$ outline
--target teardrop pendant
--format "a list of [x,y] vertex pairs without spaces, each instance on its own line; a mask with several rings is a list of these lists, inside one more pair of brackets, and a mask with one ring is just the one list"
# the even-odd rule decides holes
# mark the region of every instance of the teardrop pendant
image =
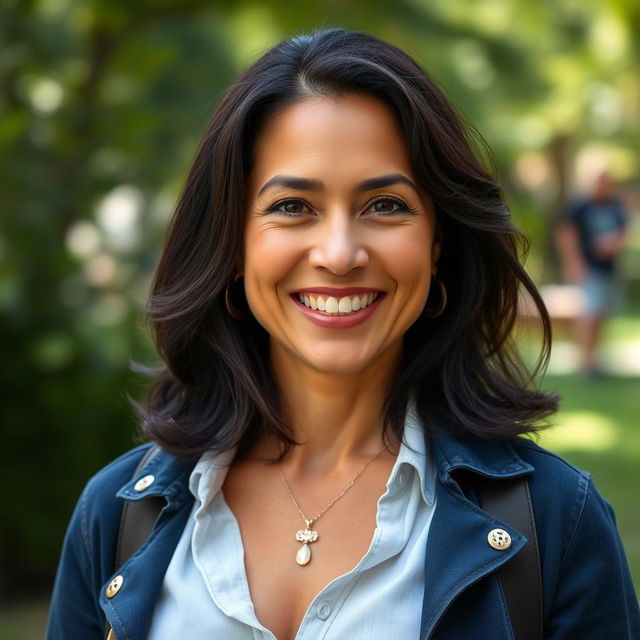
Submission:
[[311,529],[313,522],[312,520],[305,520],[306,526],[304,530],[298,530],[296,534],[296,540],[303,543],[296,555],[296,561],[301,567],[309,563],[311,559],[311,551],[309,547],[309,543],[312,543],[318,540],[318,532]]
[[296,561],[299,565],[303,566],[309,563],[311,559],[311,551],[308,544],[304,542],[296,554]]

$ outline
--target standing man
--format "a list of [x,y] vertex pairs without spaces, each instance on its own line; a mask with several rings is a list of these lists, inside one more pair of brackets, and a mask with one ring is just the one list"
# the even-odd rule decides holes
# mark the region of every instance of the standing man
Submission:
[[583,370],[586,377],[597,377],[600,373],[597,360],[597,351],[604,323],[607,317],[617,309],[621,298],[621,284],[616,272],[616,258],[624,248],[627,226],[627,218],[621,201],[615,194],[615,184],[609,172],[605,170],[598,175],[588,196],[572,205],[557,230],[556,239],[566,280],[579,285],[583,293],[584,305],[578,327],[578,341],[582,354]]

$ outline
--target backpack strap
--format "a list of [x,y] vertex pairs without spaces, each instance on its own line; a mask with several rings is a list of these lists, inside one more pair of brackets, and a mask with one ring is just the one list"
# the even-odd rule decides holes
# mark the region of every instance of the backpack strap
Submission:
[[[136,501],[126,500],[123,506],[117,543],[114,570],[118,570],[147,540],[151,532],[165,501],[163,497],[153,496]],[[143,469],[162,449],[155,443],[145,454],[138,464],[132,476],[133,480]]]
[[516,640],[543,640],[543,619],[542,586],[540,556],[533,509],[527,478],[521,477],[513,479],[492,480],[485,478],[480,479],[476,484],[481,505],[488,513],[524,534],[528,540],[528,544],[513,558],[499,569],[498,573],[506,602],[512,627]]

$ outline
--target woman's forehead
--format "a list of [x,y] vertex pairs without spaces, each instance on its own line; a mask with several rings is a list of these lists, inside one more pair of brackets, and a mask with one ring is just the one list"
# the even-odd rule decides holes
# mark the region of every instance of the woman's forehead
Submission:
[[256,142],[253,167],[254,187],[258,189],[274,175],[279,174],[331,179],[332,175],[337,180],[361,179],[363,174],[412,173],[407,146],[392,110],[380,100],[359,94],[345,94],[340,96],[316,97],[292,104],[279,112],[266,123]]

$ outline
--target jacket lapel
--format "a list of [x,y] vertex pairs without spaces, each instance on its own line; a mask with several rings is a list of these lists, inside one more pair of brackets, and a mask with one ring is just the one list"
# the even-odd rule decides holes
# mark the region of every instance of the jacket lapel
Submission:
[[[472,585],[495,571],[519,552],[527,542],[526,537],[484,511],[463,493],[455,478],[455,472],[462,469],[492,478],[510,478],[531,473],[533,468],[522,461],[508,444],[492,443],[480,443],[466,444],[447,437],[431,440],[438,472],[437,504],[428,539],[425,563],[425,586],[422,615],[421,639],[429,638],[447,610],[457,598]],[[495,528],[505,529],[512,537],[510,548],[500,551],[491,547],[488,542],[488,533]]]

